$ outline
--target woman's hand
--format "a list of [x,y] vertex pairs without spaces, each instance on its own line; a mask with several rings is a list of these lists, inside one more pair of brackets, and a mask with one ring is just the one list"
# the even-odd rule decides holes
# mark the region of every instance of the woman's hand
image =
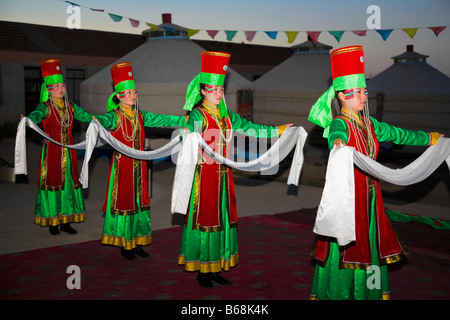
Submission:
[[333,142],[333,146],[337,146],[338,148],[342,147],[346,145],[343,141],[344,140],[338,139],[337,139]]

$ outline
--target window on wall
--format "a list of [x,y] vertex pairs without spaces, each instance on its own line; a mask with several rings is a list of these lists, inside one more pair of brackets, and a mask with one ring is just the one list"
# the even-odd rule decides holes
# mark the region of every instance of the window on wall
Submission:
[[67,93],[69,101],[74,103],[78,105],[79,107],[80,103],[80,88],[81,82],[85,80],[85,71],[82,69],[67,69],[66,72],[66,83]]

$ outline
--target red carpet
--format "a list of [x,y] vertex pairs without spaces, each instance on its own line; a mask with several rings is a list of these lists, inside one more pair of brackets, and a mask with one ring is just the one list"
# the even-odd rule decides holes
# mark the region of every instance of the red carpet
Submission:
[[[149,258],[139,258],[135,261],[126,261],[120,256],[118,248],[101,245],[99,240],[0,256],[0,300],[53,299],[121,299],[178,300],[302,300],[308,298],[313,271],[309,256],[314,238],[312,228],[316,209],[303,210],[281,214],[246,217],[239,219],[240,265],[222,274],[231,281],[232,285],[227,287],[218,285],[211,289],[201,288],[196,281],[196,273],[185,272],[176,262],[181,233],[180,226],[153,232],[153,244],[145,248],[150,254]],[[391,299],[450,300],[450,263],[449,242],[450,230],[436,230],[428,226],[410,222],[401,225],[401,236],[419,232],[428,238],[416,236],[408,242],[410,254],[406,263],[396,266],[390,273]],[[68,289],[65,282],[72,275],[66,272],[69,265],[78,265],[81,270],[81,289]],[[437,247],[433,242],[442,242]]]

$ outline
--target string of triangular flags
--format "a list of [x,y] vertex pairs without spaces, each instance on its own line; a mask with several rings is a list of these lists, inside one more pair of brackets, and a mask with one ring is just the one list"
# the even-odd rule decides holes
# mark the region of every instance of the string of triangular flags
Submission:
[[[327,32],[335,38],[338,43],[342,40],[341,39],[345,32],[351,32],[356,35],[362,37],[367,35],[367,32],[377,32],[385,42],[394,30],[401,30],[413,39],[419,29],[428,29],[432,30],[436,37],[444,30],[448,27],[446,26],[435,26],[433,27],[399,28],[387,29],[352,30],[330,31],[305,31],[309,38],[313,43],[317,42],[319,37],[323,32]],[[275,40],[279,33],[284,33],[287,37],[288,43],[293,43],[298,35],[302,31],[254,31],[232,30],[210,30],[192,29],[186,28],[187,36],[190,37],[201,31],[205,31],[213,40],[221,31],[225,32],[227,41],[232,41],[238,32],[243,32],[247,41],[252,42],[257,32],[264,32],[269,38]],[[157,31],[158,25],[152,23],[140,21],[135,19],[107,12],[103,9],[98,9],[80,5],[70,1],[62,1],[71,5],[90,9],[92,11],[108,14],[111,19],[115,22],[121,22],[124,18],[128,19],[132,27],[135,28],[139,27],[140,23],[142,22],[152,29]],[[167,31],[173,31],[167,27]]]

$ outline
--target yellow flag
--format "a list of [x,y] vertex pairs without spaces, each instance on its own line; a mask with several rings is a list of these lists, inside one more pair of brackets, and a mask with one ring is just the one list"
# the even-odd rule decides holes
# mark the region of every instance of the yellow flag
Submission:
[[288,43],[293,43],[296,38],[299,32],[300,31],[285,31],[286,36],[287,34],[288,39]]
[[414,37],[418,29],[419,28],[404,28],[406,29],[402,29],[405,33],[409,35],[413,40],[414,38]]
[[146,25],[150,27],[151,29],[156,30],[157,30],[158,27],[159,26],[151,23],[146,22]]
[[187,35],[189,38],[194,35],[198,33],[200,30],[198,29],[187,29]]

